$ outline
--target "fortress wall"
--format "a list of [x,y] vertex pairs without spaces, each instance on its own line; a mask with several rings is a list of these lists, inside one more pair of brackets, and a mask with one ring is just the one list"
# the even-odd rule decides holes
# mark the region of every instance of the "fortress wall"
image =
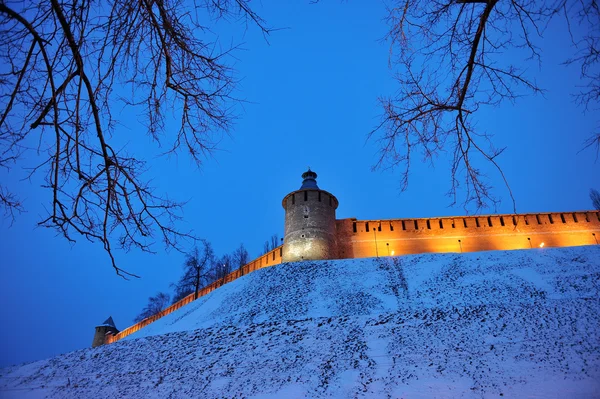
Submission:
[[[471,252],[489,250],[502,250],[536,248],[543,242],[544,246],[553,247],[600,244],[600,212],[596,211],[583,212],[504,215],[489,215],[460,217],[378,220],[366,220],[346,219],[336,220],[336,234],[338,245],[338,258],[342,259],[435,252]],[[223,285],[251,272],[282,263],[282,245],[266,254],[259,257],[221,279],[199,290],[198,297],[206,295]],[[127,328],[115,335],[106,334],[106,343],[116,342],[164,316],[194,301],[193,293],[164,310]]]
[[[198,298],[202,297],[206,295],[225,284],[253,271],[263,268],[276,265],[281,263],[282,245],[261,256],[229,274],[223,278],[218,280],[199,290],[198,294]],[[178,301],[160,312],[149,317],[125,329],[114,335],[107,334],[105,342],[107,344],[115,342],[125,337],[138,331],[142,328],[188,304],[195,300],[195,292]]]
[[468,252],[492,250],[522,249],[543,246],[552,247],[590,245],[600,243],[600,211],[588,212],[530,214],[514,215],[488,215],[465,217],[454,217],[418,219],[368,220],[344,219],[336,221],[339,253],[339,258],[354,258],[436,252]]

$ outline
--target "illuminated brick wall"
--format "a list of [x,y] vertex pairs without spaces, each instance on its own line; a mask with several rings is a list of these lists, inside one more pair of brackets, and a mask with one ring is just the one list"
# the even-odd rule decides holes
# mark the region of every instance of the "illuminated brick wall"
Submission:
[[424,253],[459,252],[468,252],[492,250],[505,250],[533,248],[542,246],[549,247],[575,246],[599,244],[600,239],[600,211],[583,212],[530,214],[512,215],[490,215],[466,217],[452,217],[420,219],[368,220],[345,219],[337,220],[336,224],[338,237],[338,258],[356,258]]
[[[266,254],[261,256],[245,265],[241,268],[234,271],[223,278],[214,282],[198,291],[198,298],[204,296],[225,284],[230,282],[242,276],[259,269],[279,264],[281,263],[282,245]],[[141,321],[113,335],[109,334],[105,336],[105,343],[107,344],[115,342],[125,337],[138,331],[142,328],[192,302],[195,300],[195,292],[166,308],[160,312]]]
[[[596,211],[580,212],[509,215],[486,215],[482,216],[409,219],[373,220],[339,219],[335,221],[338,253],[338,259],[404,255],[421,253],[466,252],[523,249],[545,247],[557,247],[600,244],[600,212]],[[256,259],[221,279],[200,290],[199,297],[206,295],[223,285],[253,271],[282,263],[283,245]],[[194,301],[194,293],[160,312],[129,327],[115,335],[107,334],[105,338],[106,343],[116,342],[164,316]]]

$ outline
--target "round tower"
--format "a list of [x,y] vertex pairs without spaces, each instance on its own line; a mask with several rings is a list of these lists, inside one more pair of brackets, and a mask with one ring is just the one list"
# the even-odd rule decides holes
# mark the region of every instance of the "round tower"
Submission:
[[299,190],[290,193],[283,199],[282,204],[285,211],[285,223],[282,262],[288,262],[307,260],[331,259],[336,257],[336,218],[335,211],[338,206],[338,199],[329,192],[319,189],[316,180],[317,174],[309,169],[302,174],[303,182]]
[[95,332],[92,344],[92,347],[95,347],[106,344],[107,335],[115,335],[120,332],[116,327],[111,315],[107,320],[105,320],[102,324],[95,327]]

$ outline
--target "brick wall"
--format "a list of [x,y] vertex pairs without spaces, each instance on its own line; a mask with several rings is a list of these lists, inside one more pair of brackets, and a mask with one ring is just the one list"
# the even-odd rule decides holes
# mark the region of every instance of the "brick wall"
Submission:
[[435,252],[472,252],[477,251],[523,249],[542,246],[553,247],[588,245],[597,244],[600,239],[600,212],[596,211],[581,212],[505,215],[487,215],[467,217],[458,217],[380,220],[366,220],[346,219],[338,220],[336,224],[338,238],[339,258],[355,258]]
[[[546,247],[557,247],[600,244],[600,211],[586,211],[584,212],[528,214],[510,215],[491,215],[460,217],[380,220],[367,220],[345,219],[336,220],[336,231],[339,259],[426,253],[455,252],[470,252],[490,250],[504,250],[536,248],[542,244]],[[199,291],[199,297],[206,295],[223,285],[251,272],[262,268],[276,265],[282,262],[283,246],[280,246]],[[194,301],[194,293],[160,312],[129,327],[114,335],[106,334],[105,343],[115,342],[137,331],[151,323]]]
[[[223,278],[214,282],[198,291],[198,298],[204,296],[225,284],[251,272],[263,268],[279,264],[281,263],[282,245],[266,254],[261,256],[245,265],[243,267],[232,272]],[[107,344],[115,342],[125,337],[138,331],[142,328],[192,302],[195,300],[195,292],[166,308],[160,312],[141,321],[125,329],[114,335],[106,335],[105,343]]]

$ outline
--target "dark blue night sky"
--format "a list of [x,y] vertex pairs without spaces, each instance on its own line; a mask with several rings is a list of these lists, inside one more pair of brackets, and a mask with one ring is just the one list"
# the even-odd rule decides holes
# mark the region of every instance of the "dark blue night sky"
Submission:
[[[381,111],[376,98],[394,93],[396,86],[389,69],[384,6],[362,1],[338,2],[282,2],[266,0],[256,9],[272,26],[287,28],[271,33],[268,44],[256,29],[221,22],[224,42],[244,43],[233,61],[241,79],[237,96],[246,100],[231,137],[223,139],[218,150],[199,170],[187,157],[159,157],[160,151],[143,133],[141,122],[129,113],[115,116],[124,124],[117,132],[129,150],[145,153],[151,167],[147,173],[157,191],[167,193],[171,198],[189,201],[185,209],[183,228],[193,229],[197,236],[210,240],[218,254],[229,253],[243,242],[253,258],[261,252],[264,241],[276,232],[281,238],[283,230],[282,198],[301,184],[300,174],[309,166],[319,174],[318,186],[336,195],[340,203],[336,217],[372,219],[461,215],[466,212],[460,205],[450,208],[448,159],[440,156],[434,164],[414,162],[408,191],[399,192],[399,175],[393,171],[371,171],[377,156],[377,142],[367,140],[367,134],[377,123]],[[1,267],[0,366],[30,361],[90,346],[95,326],[111,315],[120,329],[126,328],[152,295],[159,291],[170,291],[169,285],[180,277],[184,254],[164,251],[160,243],[155,244],[156,255],[117,252],[119,265],[143,278],[126,281],[116,276],[102,247],[80,240],[72,246],[53,231],[35,226],[44,215],[50,192],[40,188],[40,178],[21,182],[24,172],[14,169],[1,172],[0,178],[25,200],[28,212],[19,216],[12,226],[5,219],[0,226]],[[495,145],[508,147],[499,160],[517,201],[517,212],[552,212],[590,209],[589,189],[600,188],[595,150],[582,150],[583,143],[597,125],[596,115],[583,113],[573,102],[571,96],[580,84],[578,67],[561,64],[572,52],[572,44],[559,20],[547,28],[541,46],[543,65],[528,64],[528,71],[547,92],[543,95],[520,98],[517,103],[479,110],[478,127],[494,136]],[[489,175],[503,201],[496,211],[509,214],[514,210],[499,176],[490,169]],[[35,163],[33,153],[25,161]]]

